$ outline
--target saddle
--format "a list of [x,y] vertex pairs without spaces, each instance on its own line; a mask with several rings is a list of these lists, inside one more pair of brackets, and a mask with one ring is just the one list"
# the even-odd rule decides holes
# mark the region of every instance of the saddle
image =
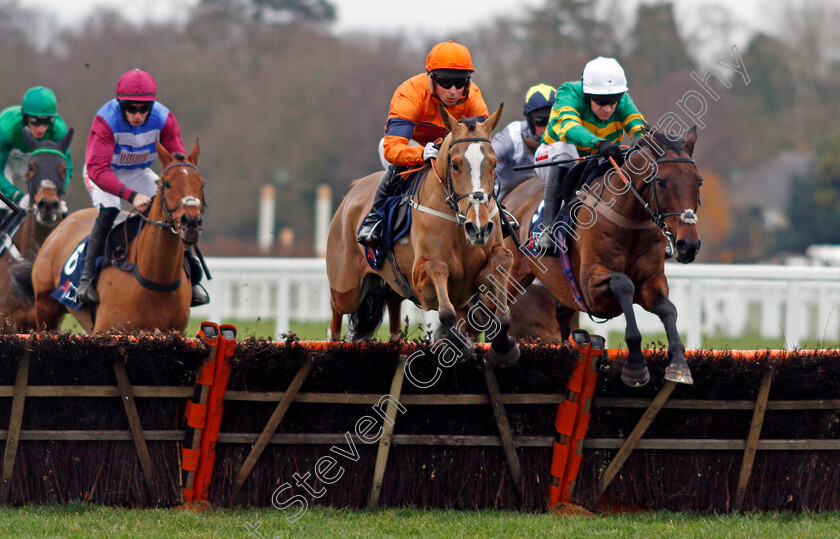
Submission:
[[[105,267],[110,266],[139,275],[139,271],[133,263],[126,261],[128,242],[138,235],[145,223],[139,215],[121,212],[118,216],[106,239],[105,255],[96,261],[96,277]],[[51,293],[52,297],[70,309],[79,310],[85,305],[77,298],[76,291],[85,263],[87,246],[89,238],[85,237],[78,245],[62,268],[59,280],[59,286]],[[184,268],[187,278],[194,284],[199,283],[204,275],[199,262],[190,253],[184,257]]]

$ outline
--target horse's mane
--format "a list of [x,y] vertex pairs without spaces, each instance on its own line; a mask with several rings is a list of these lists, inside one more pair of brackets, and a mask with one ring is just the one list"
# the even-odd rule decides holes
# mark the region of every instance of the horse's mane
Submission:
[[664,133],[659,132],[652,129],[646,129],[643,135],[630,143],[631,148],[636,148],[642,145],[650,146],[658,153],[662,152],[662,147],[669,149],[678,154],[685,152],[685,142],[683,138],[673,139],[669,137]]

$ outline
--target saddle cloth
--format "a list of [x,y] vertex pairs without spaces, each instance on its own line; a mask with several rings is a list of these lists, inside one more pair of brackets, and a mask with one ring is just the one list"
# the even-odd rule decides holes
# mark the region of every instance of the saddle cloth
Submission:
[[411,174],[408,179],[399,183],[398,192],[388,198],[377,212],[383,223],[383,237],[380,248],[375,249],[370,247],[365,248],[366,260],[373,270],[377,270],[382,267],[389,251],[392,251],[395,244],[411,230],[411,211],[408,203],[417,191],[420,183],[420,174],[426,169],[421,169]]

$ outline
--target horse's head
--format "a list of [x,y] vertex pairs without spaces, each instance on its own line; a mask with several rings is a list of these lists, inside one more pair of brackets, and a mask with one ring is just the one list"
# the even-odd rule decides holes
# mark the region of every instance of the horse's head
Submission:
[[160,175],[158,193],[149,218],[161,221],[172,231],[178,234],[185,245],[190,246],[198,242],[203,227],[204,195],[204,181],[197,168],[197,162],[200,149],[198,139],[187,157],[179,153],[171,154],[158,142],[156,146],[163,169]]
[[640,172],[649,190],[647,197],[649,206],[653,213],[653,217],[673,242],[678,262],[687,263],[694,261],[701,244],[697,226],[697,211],[700,204],[699,191],[703,181],[692,158],[697,132],[695,125],[688,132],[684,139],[673,139],[661,133],[649,132],[639,139],[638,146],[642,151],[630,153],[626,166],[631,170]]
[[490,209],[494,184],[494,172],[496,160],[490,137],[501,116],[503,106],[500,106],[485,122],[478,122],[475,118],[457,121],[441,103],[439,109],[444,125],[450,132],[442,143],[435,166],[438,176],[443,179],[444,188],[447,192],[447,203],[464,219],[464,228],[467,240],[470,244],[480,246],[488,242],[495,228],[493,217],[498,213],[498,205],[494,203],[492,213]]
[[50,228],[55,227],[63,217],[62,202],[68,167],[66,162],[65,153],[73,137],[74,129],[69,129],[65,136],[57,143],[49,140],[37,140],[26,127],[22,132],[24,141],[31,151],[27,174],[27,190],[30,201],[29,211],[35,215],[36,220],[40,225]]

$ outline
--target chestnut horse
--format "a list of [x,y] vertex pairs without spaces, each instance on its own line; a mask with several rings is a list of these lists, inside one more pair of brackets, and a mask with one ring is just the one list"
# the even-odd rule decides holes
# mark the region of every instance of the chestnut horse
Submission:
[[[157,329],[183,331],[188,323],[191,299],[191,284],[184,271],[184,250],[198,242],[203,225],[204,197],[204,181],[197,168],[200,147],[197,140],[189,155],[171,154],[158,142],[157,151],[162,167],[158,189],[141,232],[128,243],[126,261],[135,264],[138,275],[109,266],[105,267],[99,276],[97,286],[100,302],[95,308],[95,316],[87,304],[79,311],[70,311],[87,332],[151,330]],[[97,215],[97,209],[85,209],[71,214],[47,239],[39,253],[31,270],[38,326],[48,329],[56,328],[67,309],[50,295],[58,285],[62,268],[85,237],[89,235]],[[142,279],[168,291],[153,290],[140,283]]]
[[7,247],[0,258],[0,317],[4,317],[20,331],[25,332],[36,328],[34,303],[31,298],[25,298],[13,291],[13,283],[11,274],[14,268],[26,255],[33,256],[48,236],[62,220],[65,214],[61,206],[68,169],[65,153],[71,142],[74,131],[71,127],[60,141],[37,140],[26,127],[22,132],[24,141],[31,151],[26,176],[26,191],[29,196],[30,204],[22,221],[16,221],[13,216],[9,217],[10,224],[4,232],[10,232],[17,227],[12,244]]
[[496,157],[489,139],[502,113],[502,106],[483,123],[470,119],[459,122],[441,105],[438,110],[449,133],[443,140],[437,158],[421,172],[420,184],[412,200],[412,220],[410,233],[394,246],[394,258],[400,271],[396,271],[393,260],[375,272],[367,263],[364,248],[356,242],[356,232],[368,211],[382,173],[376,173],[355,181],[336,212],[330,227],[327,249],[327,270],[331,291],[332,320],[327,338],[339,340],[343,315],[351,313],[349,338],[358,340],[370,337],[381,322],[385,300],[389,303],[391,339],[400,339],[399,301],[413,297],[423,310],[438,310],[447,342],[455,345],[453,350],[463,361],[473,354],[473,344],[463,331],[467,320],[456,320],[456,309],[462,307],[479,289],[500,291],[491,334],[491,360],[501,365],[511,364],[519,358],[519,348],[508,333],[510,322],[505,292],[514,255],[503,245],[498,205],[492,197]]
[[[638,140],[628,153],[620,174],[611,169],[578,192],[570,213],[577,227],[569,233],[568,252],[570,264],[581,294],[576,295],[562,271],[560,259],[556,257],[533,257],[517,251],[513,275],[521,285],[527,286],[536,276],[566,308],[560,317],[569,318],[577,311],[587,310],[593,316],[609,318],[624,314],[626,322],[625,340],[628,346],[628,355],[622,371],[622,380],[629,386],[643,386],[650,378],[641,350],[641,340],[632,305],[637,304],[660,318],[666,330],[670,363],[665,372],[665,380],[691,384],[692,376],[684,357],[685,349],[676,328],[677,309],[668,298],[668,284],[664,273],[665,241],[674,242],[677,262],[692,262],[701,245],[696,225],[702,179],[692,158],[696,137],[696,126],[683,139],[672,140],[662,134],[648,133]],[[506,207],[523,223],[530,223],[543,198],[543,181],[536,179],[521,184],[506,199]],[[528,226],[523,225],[518,233],[523,243],[528,235]],[[560,325],[565,335],[570,323]]]

